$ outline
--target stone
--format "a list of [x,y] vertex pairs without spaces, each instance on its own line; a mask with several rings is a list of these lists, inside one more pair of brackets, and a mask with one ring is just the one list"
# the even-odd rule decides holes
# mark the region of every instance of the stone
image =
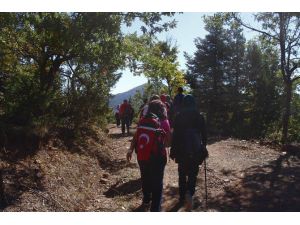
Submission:
[[108,183],[109,180],[104,178],[101,178],[100,180],[100,184],[101,183],[105,184]]

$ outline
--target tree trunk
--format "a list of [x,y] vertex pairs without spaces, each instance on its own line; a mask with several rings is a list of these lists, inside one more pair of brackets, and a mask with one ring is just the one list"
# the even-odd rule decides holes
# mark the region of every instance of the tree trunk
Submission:
[[287,144],[288,140],[288,129],[290,114],[291,105],[292,97],[292,83],[290,80],[286,80],[284,84],[285,84],[285,94],[284,111],[282,119],[282,125],[283,129],[282,130],[282,136],[281,140],[282,144]]

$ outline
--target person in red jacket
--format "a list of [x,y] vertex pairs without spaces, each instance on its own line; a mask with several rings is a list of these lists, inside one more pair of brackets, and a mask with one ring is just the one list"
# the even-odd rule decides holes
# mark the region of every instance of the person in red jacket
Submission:
[[121,105],[120,108],[119,113],[121,121],[121,128],[123,136],[125,133],[125,127],[126,125],[127,134],[129,134],[129,130],[130,114],[131,112],[130,107],[127,100],[125,99]]
[[165,113],[165,105],[159,100],[153,100],[148,105],[147,114],[141,118],[138,124],[137,130],[133,137],[131,145],[126,156],[127,160],[130,161],[134,150],[136,153],[141,175],[143,199],[141,207],[145,210],[150,207],[150,211],[156,212],[161,210],[161,206],[163,186],[163,181],[164,171],[167,160],[167,151],[166,147],[170,145],[171,139],[171,133],[169,123]]

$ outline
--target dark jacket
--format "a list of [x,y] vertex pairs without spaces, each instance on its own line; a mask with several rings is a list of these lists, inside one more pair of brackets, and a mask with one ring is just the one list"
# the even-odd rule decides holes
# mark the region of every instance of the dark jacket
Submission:
[[207,140],[206,127],[204,117],[194,108],[184,108],[175,118],[173,126],[174,129],[172,139],[172,145],[170,155],[170,157],[174,159],[177,163],[184,162],[182,161],[186,158],[185,155],[187,150],[185,148],[184,137],[187,130],[194,130],[199,134],[202,144],[206,149]]

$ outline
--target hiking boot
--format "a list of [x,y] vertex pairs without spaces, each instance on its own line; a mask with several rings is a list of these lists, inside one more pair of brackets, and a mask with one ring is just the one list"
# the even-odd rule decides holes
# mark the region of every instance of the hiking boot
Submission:
[[188,191],[185,196],[185,205],[186,211],[191,211],[193,207],[193,198],[192,196]]
[[143,211],[145,212],[149,211],[151,204],[151,202],[146,202],[148,203],[143,202],[140,207],[141,211]]

